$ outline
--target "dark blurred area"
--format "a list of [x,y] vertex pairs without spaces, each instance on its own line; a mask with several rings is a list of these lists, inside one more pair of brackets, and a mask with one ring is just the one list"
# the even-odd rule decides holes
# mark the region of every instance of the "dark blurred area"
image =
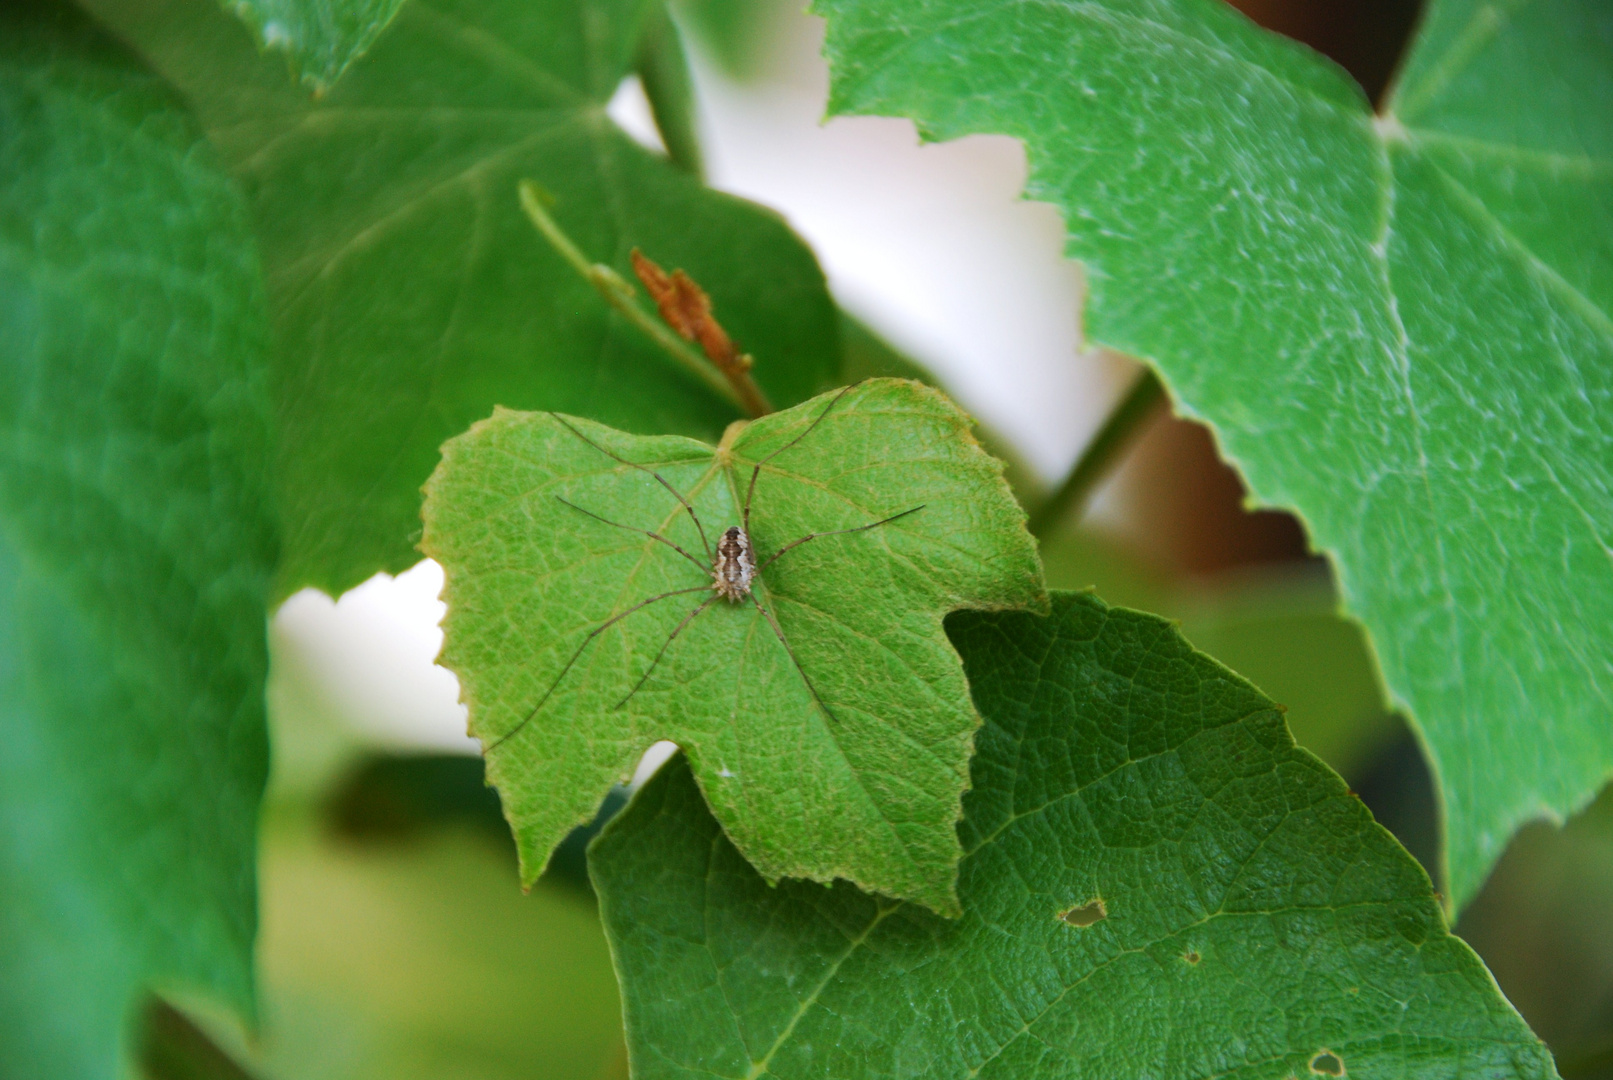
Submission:
[[326,803],[325,818],[333,836],[357,842],[404,842],[433,827],[461,825],[514,853],[514,846],[501,813],[498,795],[484,783],[484,761],[471,756],[423,754],[373,755],[364,758],[340,780]]
[[1326,565],[1310,553],[1303,525],[1292,515],[1282,511],[1246,509],[1247,491],[1237,472],[1220,458],[1208,428],[1159,408],[1145,424],[1108,481],[1112,496],[1120,503],[1127,548],[1171,575],[1209,577],[1235,571],[1311,562],[1320,570]]
[[1515,837],[1482,891],[1463,914],[1455,929],[1480,953],[1509,999],[1552,1049],[1563,1080],[1602,1080],[1613,1077],[1613,896],[1613,795],[1606,789],[1594,804],[1560,828],[1546,823],[1529,824]]
[[[517,851],[496,792],[485,783],[483,759],[456,755],[425,754],[377,755],[362,760],[336,788],[326,806],[326,822],[333,836],[356,843],[407,843],[435,829],[458,826],[485,838],[514,863]],[[586,860],[586,847],[609,819],[627,802],[627,789],[617,786],[608,793],[593,821],[574,829],[555,851],[540,881],[592,895]]]
[[141,1020],[141,1041],[138,1051],[140,1069],[147,1080],[255,1080],[254,1076],[221,1049],[201,1027],[184,1012],[161,998],[148,998]]
[[1356,78],[1373,102],[1378,102],[1389,83],[1423,6],[1420,0],[1231,0],[1232,4],[1263,26],[1302,42],[1329,57]]

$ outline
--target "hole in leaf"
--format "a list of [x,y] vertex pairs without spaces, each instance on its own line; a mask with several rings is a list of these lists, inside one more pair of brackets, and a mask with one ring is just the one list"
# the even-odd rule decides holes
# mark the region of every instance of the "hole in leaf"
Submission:
[[1341,1058],[1335,1054],[1325,1049],[1316,1054],[1309,1062],[1309,1069],[1314,1074],[1335,1077],[1341,1077],[1345,1075],[1345,1067]]
[[1107,914],[1105,904],[1101,898],[1096,898],[1086,904],[1069,908],[1059,913],[1058,918],[1072,926],[1086,928],[1104,919]]

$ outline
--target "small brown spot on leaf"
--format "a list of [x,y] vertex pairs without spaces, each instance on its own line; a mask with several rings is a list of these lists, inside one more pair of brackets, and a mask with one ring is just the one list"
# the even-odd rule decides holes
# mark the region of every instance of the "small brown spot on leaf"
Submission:
[[1058,918],[1072,926],[1086,928],[1104,919],[1107,914],[1105,904],[1101,898],[1097,898],[1085,904],[1069,908],[1059,913]]
[[1313,1056],[1309,1063],[1309,1069],[1313,1074],[1334,1077],[1343,1077],[1346,1073],[1344,1062],[1339,1056],[1328,1050],[1324,1049]]
[[1198,964],[1202,958],[1196,950],[1191,949],[1184,954],[1184,958],[1189,964],[1194,965]]

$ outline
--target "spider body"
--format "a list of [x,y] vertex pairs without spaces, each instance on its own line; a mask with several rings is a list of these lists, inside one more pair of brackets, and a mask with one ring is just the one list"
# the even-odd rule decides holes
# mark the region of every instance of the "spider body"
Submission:
[[739,603],[750,595],[752,581],[757,571],[755,556],[748,534],[742,527],[735,526],[727,529],[716,546],[713,567],[713,588],[717,595],[733,603]]

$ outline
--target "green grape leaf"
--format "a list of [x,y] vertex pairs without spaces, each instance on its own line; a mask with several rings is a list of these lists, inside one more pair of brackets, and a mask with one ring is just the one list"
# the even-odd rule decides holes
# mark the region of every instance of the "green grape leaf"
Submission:
[[353,60],[365,52],[395,16],[404,0],[223,0],[239,16],[257,33],[262,48],[283,52],[291,62],[292,70],[306,86],[317,92],[326,92]]
[[775,214],[702,187],[691,175],[632,142],[605,117],[604,106],[633,62],[653,8],[642,0],[410,0],[374,47],[323,98],[311,102],[256,52],[243,29],[208,0],[91,0],[96,12],[137,42],[191,98],[248,191],[257,215],[275,317],[275,369],[281,439],[277,476],[287,544],[279,592],[311,583],[335,594],[380,570],[400,571],[418,560],[419,489],[437,462],[440,444],[499,406],[558,410],[629,428],[716,439],[737,411],[623,321],[522,216],[517,183],[528,177],[554,197],[550,212],[586,255],[632,278],[627,255],[635,245],[666,268],[683,267],[712,295],[718,319],[756,362],[755,377],[776,406],[798,402],[838,381],[838,317],[812,254]]
[[702,803],[682,760],[663,768],[593,844],[589,860],[621,980],[635,1077],[1078,1077],[1203,1077],[1556,1076],[1548,1053],[1507,1003],[1473,951],[1449,932],[1427,876],[1326,766],[1293,744],[1278,707],[1248,683],[1188,645],[1168,621],[1070,593],[1055,594],[1052,616],[964,613],[947,620],[983,718],[961,830],[960,921],[837,886],[790,882],[771,889],[740,857]]
[[1450,898],[1466,903],[1520,822],[1582,808],[1613,769],[1613,364],[1613,12],[1602,0],[1537,3],[1434,0],[1403,74],[1380,117],[1343,73],[1299,45],[1261,30],[1216,0],[1101,0],[1080,4],[817,2],[829,22],[833,112],[909,115],[929,139],[996,131],[1024,139],[1032,167],[1026,194],[1062,209],[1070,254],[1091,267],[1086,324],[1094,339],[1156,363],[1183,410],[1209,423],[1261,502],[1299,511],[1316,546],[1332,556],[1347,608],[1368,627],[1389,691],[1419,726],[1443,795]]
[[[675,436],[638,437],[570,417],[501,411],[444,446],[442,464],[426,486],[424,550],[442,563],[447,576],[444,664],[455,671],[521,853],[523,882],[532,882],[569,829],[590,819],[609,786],[629,775],[645,750],[660,738],[679,742],[722,825],[753,865],[770,878],[845,879],[955,915],[956,829],[978,717],[941,621],[954,608],[1046,607],[1039,561],[998,463],[973,441],[967,417],[939,392],[905,381],[879,378],[730,429],[718,447]],[[710,551],[746,517],[759,569],[749,598],[730,601],[714,593]]]
[[11,3],[0,6],[0,368],[0,848],[0,1067],[7,1080],[108,1080],[127,1075],[129,1032],[138,996],[151,987],[203,995],[251,1016],[255,921],[255,831],[268,758],[263,711],[267,583],[276,551],[264,471],[269,429],[265,292],[244,203],[174,96],[122,48],[64,4]]

